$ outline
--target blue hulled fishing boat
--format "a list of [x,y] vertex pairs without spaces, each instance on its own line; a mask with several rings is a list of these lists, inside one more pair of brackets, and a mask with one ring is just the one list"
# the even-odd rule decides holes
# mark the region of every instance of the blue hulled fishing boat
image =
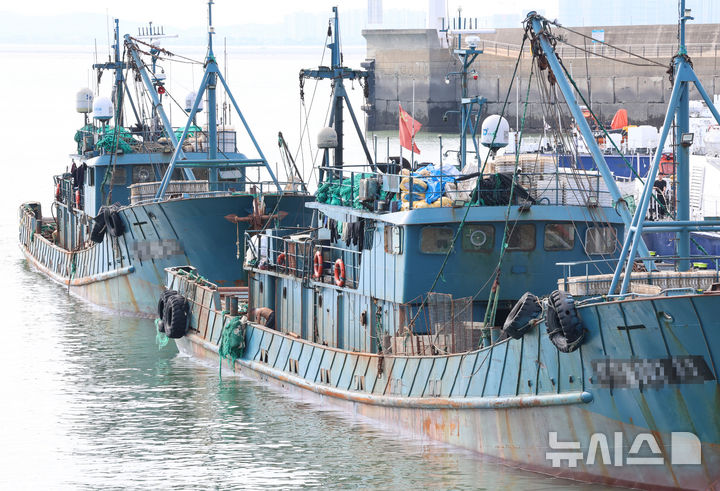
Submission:
[[[97,97],[87,88],[78,93],[77,110],[85,115],[85,125],[76,133],[77,153],[72,156],[72,171],[54,177],[55,194],[50,217],[44,217],[40,202],[25,202],[20,208],[20,247],[31,264],[78,295],[94,303],[118,311],[151,315],[156,311],[155,300],[164,283],[164,268],[178,264],[192,264],[223,288],[233,289],[247,285],[247,274],[239,268],[228,267],[242,262],[241,240],[246,229],[260,229],[275,220],[291,226],[308,225],[303,205],[308,196],[292,169],[292,184],[278,182],[216,63],[212,42],[214,31],[210,24],[203,77],[199,89],[186,98],[184,126],[173,127],[164,107],[173,97],[167,92],[164,73],[157,61],[168,61],[176,55],[158,46],[165,32],[156,26],[141,29],[139,35],[120,37],[119,24],[115,20],[114,60],[94,65],[99,80],[104,70],[114,73],[112,98]],[[223,88],[244,129],[240,134],[228,124],[228,114],[219,122],[216,108],[217,92]],[[269,175],[269,182],[251,181],[246,170],[259,167]],[[251,157],[237,149],[238,136],[246,135],[251,143]],[[195,123],[205,101],[207,105],[207,125],[203,128]]]
[[[304,230],[275,228],[245,235],[247,291],[228,294],[187,265],[167,268],[167,289],[160,299],[159,330],[175,340],[180,351],[215,361],[246,376],[262,380],[307,399],[347,409],[416,436],[438,440],[473,450],[517,467],[580,480],[651,489],[701,489],[717,487],[720,476],[720,423],[717,419],[720,291],[718,271],[690,270],[688,231],[699,225],[686,217],[687,187],[680,186],[677,221],[644,223],[662,153],[655,156],[639,206],[632,218],[614,191],[611,208],[596,197],[574,205],[552,200],[546,184],[534,185],[518,155],[511,174],[404,168],[371,162],[370,168],[353,171],[347,166],[328,166],[336,132],[325,129],[318,143],[326,149],[325,177],[308,209],[314,210],[314,225]],[[610,190],[614,187],[610,172],[582,117],[566,72],[553,49],[557,24],[531,11],[525,22],[536,68],[560,89]],[[711,106],[684,50],[684,25],[689,17],[680,1],[680,51],[673,61],[673,92],[661,137],[660,150],[675,117],[678,141],[686,141],[688,86],[691,81]],[[658,270],[658,258],[646,255],[641,232],[679,230],[677,258],[662,260],[678,270]],[[334,73],[336,98],[343,98],[342,74],[352,72],[335,63],[312,74]],[[678,152],[679,179],[686,178],[687,147]],[[562,275],[563,268],[582,266],[584,276]],[[614,236],[624,237],[620,261],[615,253]],[[563,173],[555,166],[551,172],[558,183]],[[477,53],[457,48],[460,57]]]

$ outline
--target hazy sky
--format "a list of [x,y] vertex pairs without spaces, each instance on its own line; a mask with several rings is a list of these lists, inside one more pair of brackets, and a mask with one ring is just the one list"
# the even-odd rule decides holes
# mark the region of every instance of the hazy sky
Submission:
[[[159,23],[181,27],[197,26],[198,16],[205,16],[207,0],[174,0],[170,2],[163,2],[143,0],[125,0],[121,1],[97,0],[92,2],[85,0],[39,0],[28,2],[5,2],[0,11],[8,11],[31,15],[50,15],[75,12],[94,13],[107,13],[112,17],[120,16],[126,19],[146,22],[151,19]],[[367,7],[367,0],[271,0],[263,2],[254,2],[246,0],[216,0],[213,10],[214,24],[219,26],[232,24],[255,23],[274,23],[273,17],[280,21],[285,14],[300,10],[315,12],[328,12],[333,5],[338,5],[341,10],[359,9]],[[448,0],[448,9],[451,16],[457,15],[457,8],[462,6],[464,15],[471,17],[508,13],[515,14],[535,9],[545,9],[548,17],[557,16],[557,0],[504,0],[500,2],[493,2],[485,0],[470,0],[462,1]],[[383,0],[383,9],[398,9],[427,10],[428,0]]]

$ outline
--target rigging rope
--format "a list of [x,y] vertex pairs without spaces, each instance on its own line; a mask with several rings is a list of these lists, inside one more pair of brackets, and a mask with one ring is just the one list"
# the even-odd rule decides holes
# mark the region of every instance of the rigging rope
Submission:
[[[453,250],[455,244],[461,233],[469,212],[472,207],[470,201],[465,208],[465,212],[460,223],[455,233],[438,272],[428,292],[432,292],[441,278],[445,267]],[[495,141],[499,128],[501,122],[508,104],[512,88],[523,53],[523,47],[528,36],[526,28],[526,30],[514,69],[499,119],[493,135],[491,146]],[[424,308],[428,300],[427,293],[423,298],[421,304],[409,324],[410,329],[414,326],[416,320]],[[490,156],[490,152],[488,152],[479,175],[482,177],[485,168]],[[474,190],[477,191],[480,180],[479,178]]]
[[[168,56],[174,56],[178,58],[181,58],[195,64],[203,65],[205,63],[203,61],[199,61],[182,55],[177,54],[153,44],[145,42],[131,36],[129,37],[133,42],[141,44],[154,49],[161,53],[165,54]],[[163,60],[172,61],[167,58],[161,58],[158,54],[155,55],[141,51],[139,48],[135,48],[139,51],[147,55],[156,57]]]
[[[297,149],[296,148],[294,159],[297,161],[298,156],[300,153],[303,164],[303,173],[302,177],[304,181],[305,165],[304,152],[301,153],[304,135],[307,135],[308,141],[308,145],[311,158],[312,166],[311,172],[307,182],[311,179],[315,169],[315,160],[319,152],[319,148],[316,152],[314,158],[312,155],[312,147],[310,138],[310,134],[308,130],[309,120],[308,116],[312,109],[317,91],[319,82],[319,80],[315,80],[315,82],[309,108],[305,105],[304,90],[304,78],[300,74],[300,102],[304,112],[305,119],[305,123],[302,128]],[[322,67],[327,50],[327,42],[328,34],[326,34],[323,44],[323,50],[321,56],[320,66]]]
[[[592,110],[582,93],[562,61],[558,57],[558,60],[565,74],[573,86],[590,113],[595,120],[605,136],[609,140],[613,147],[622,158],[624,163],[641,183],[644,187],[645,182],[641,176],[635,170],[622,152],[610,136],[605,127]],[[666,212],[671,213],[662,202],[653,194],[652,197]],[[657,149],[658,153],[662,149]]]
[[[548,81],[541,77],[536,78],[541,96],[546,100],[554,99],[549,103],[555,110],[555,115],[558,119],[557,127],[561,129],[563,116],[567,116],[568,119],[572,120],[572,116],[563,114],[561,110],[567,108],[567,104],[560,104],[557,94],[556,86],[552,81],[553,79],[548,76]],[[564,132],[556,130],[553,133],[555,137],[555,144],[556,148],[562,147],[575,151],[571,154],[575,162],[571,168],[571,170],[577,184],[579,180],[576,170],[579,157],[576,146],[567,136]],[[591,215],[584,220],[596,226],[612,227],[612,226],[602,208],[597,208],[600,217],[596,217],[589,208],[583,208],[583,212],[590,211]],[[576,222],[571,218],[571,222],[578,236],[581,237]],[[592,263],[596,269],[598,273],[602,272],[597,263]],[[546,104],[542,104],[540,109],[546,114]],[[609,265],[608,258],[601,254],[603,260]],[[622,245],[615,234],[617,245],[622,246]],[[547,84],[552,83],[552,90]],[[581,185],[577,187],[585,188]],[[549,114],[546,115],[551,118]]]
[[656,62],[651,64],[645,63],[638,63],[619,59],[588,50],[584,48],[570,43],[561,38],[557,38],[559,42],[575,49],[597,57],[624,64],[641,67],[645,67],[658,66],[666,70],[666,66]]
[[[510,197],[506,208],[504,230],[500,253],[497,265],[495,269],[495,277],[486,308],[483,324],[485,327],[494,326],[499,298],[500,277],[503,259],[508,246],[508,242],[517,222],[513,226],[511,231],[509,227],[510,215],[512,204],[512,199],[516,185],[518,173],[520,152],[516,150],[515,157],[515,165],[510,193]],[[523,133],[529,100],[529,96],[532,78],[533,78],[535,64],[532,64],[528,82],[528,87],[525,100],[525,104],[521,126],[519,129],[518,150],[522,141]]]
[[[666,68],[666,66],[661,63],[654,60],[650,59],[608,43],[604,41],[599,40],[575,30],[571,29],[560,24],[555,21],[550,21],[545,18],[545,22],[589,40],[607,46],[616,50],[650,63],[651,64]],[[554,38],[566,44],[571,45],[561,38]],[[607,58],[612,60],[621,61],[613,58]],[[596,54],[592,52],[588,54]],[[640,65],[643,66],[650,66],[648,65]]]
[[[622,158],[624,163],[640,182],[644,186],[646,184],[642,177],[638,174],[614,141],[610,136],[602,122],[595,114],[591,107],[590,103],[586,100],[570,73],[565,66],[562,60],[558,55],[557,59],[566,76],[583,102],[605,136],[609,140],[613,147]],[[673,220],[676,219],[676,213],[667,208],[666,204],[662,203],[656,195],[652,192],[651,197]],[[656,65],[666,68],[666,66],[654,61],[628,51],[623,50],[607,43],[603,42],[601,43],[644,60],[649,61]],[[706,249],[691,236],[690,237],[691,242],[706,256],[710,255]],[[555,23],[549,21],[549,23],[583,37],[593,39],[581,33]],[[553,36],[546,30],[548,36],[552,39],[556,39],[567,44],[564,40]],[[662,149],[657,148],[656,152],[661,152]],[[672,79],[672,69],[669,72]],[[619,243],[619,238],[615,238]]]

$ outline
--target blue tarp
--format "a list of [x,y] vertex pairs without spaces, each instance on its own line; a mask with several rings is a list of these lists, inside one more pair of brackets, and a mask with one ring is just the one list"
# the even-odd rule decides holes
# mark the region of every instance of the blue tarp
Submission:
[[442,197],[444,193],[446,183],[455,183],[455,177],[461,174],[454,166],[448,165],[443,165],[442,170],[430,164],[414,172],[412,177],[417,177],[423,179],[428,185],[425,198],[427,203],[430,204]]

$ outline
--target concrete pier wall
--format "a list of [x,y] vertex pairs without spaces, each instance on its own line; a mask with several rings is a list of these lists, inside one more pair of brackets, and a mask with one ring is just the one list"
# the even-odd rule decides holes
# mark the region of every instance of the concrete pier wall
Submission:
[[[627,109],[631,124],[661,126],[672,87],[666,71],[677,48],[677,27],[673,25],[651,26],[617,26],[572,28],[589,36],[592,29],[604,29],[606,42],[645,57],[648,61],[629,56],[625,53],[594,43],[566,30],[555,28],[554,33],[563,36],[567,43],[557,43],[558,54],[595,112],[602,121],[609,121],[619,108]],[[450,84],[445,83],[446,76],[461,69],[452,51],[457,42],[452,39],[440,39],[434,29],[410,30],[366,30],[362,32],[367,42],[367,61],[364,65],[372,71],[368,115],[368,131],[395,130],[398,126],[398,102],[408,111],[412,110],[414,84],[414,115],[424,126],[424,131],[456,132],[459,125],[457,110],[461,91],[458,77],[449,75]],[[480,117],[501,112],[523,37],[523,29],[500,29],[494,34],[479,35],[478,48],[485,50],[473,64],[479,77],[468,81],[468,96],[484,96],[488,101]],[[717,71],[720,46],[720,24],[688,25],[687,40],[688,51],[700,79],[709,94],[720,94],[720,75]],[[531,63],[529,43],[526,43],[518,73],[519,85],[512,87],[505,114],[512,128],[516,127],[516,115],[524,111]],[[534,80],[530,89],[525,126],[530,129],[542,129],[543,109],[538,84]],[[586,55],[584,49],[603,56]],[[699,99],[697,92],[693,90],[691,99]],[[547,70],[540,75],[547,77]]]

